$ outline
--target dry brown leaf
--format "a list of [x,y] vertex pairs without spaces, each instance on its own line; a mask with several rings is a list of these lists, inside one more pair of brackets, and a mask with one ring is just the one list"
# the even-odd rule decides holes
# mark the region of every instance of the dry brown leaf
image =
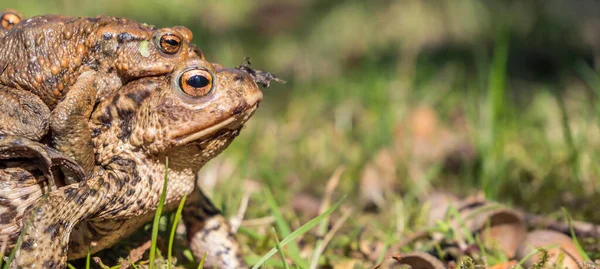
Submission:
[[385,206],[385,195],[386,191],[394,191],[397,187],[397,180],[396,173],[397,169],[396,164],[396,157],[392,151],[384,148],[378,151],[372,160],[366,164],[361,173],[360,180],[360,194],[362,199],[367,203],[372,203],[381,208]]
[[319,209],[321,205],[321,200],[309,194],[305,193],[299,193],[292,198],[291,204],[294,211],[299,212],[304,215],[308,217],[313,218],[319,215]]
[[373,163],[379,171],[383,181],[385,185],[389,185],[391,187],[395,187],[396,180],[397,162],[396,157],[392,150],[385,148],[378,151],[374,158]]
[[445,192],[433,192],[424,199],[425,203],[429,204],[430,209],[428,216],[428,225],[432,226],[436,224],[436,222],[444,220],[447,212],[451,205],[455,205],[456,206],[459,201],[458,197],[452,194]]
[[[459,200],[454,195],[442,192],[436,192],[429,195],[426,201],[431,205],[431,209],[429,213],[428,224],[433,225],[438,221],[442,221],[446,217],[448,209],[452,206],[458,210],[462,221],[455,219],[450,220],[450,226],[456,231],[462,231],[465,227],[472,233],[479,233],[485,245],[489,247],[497,246],[510,258],[514,257],[516,250],[526,233],[526,225],[523,214],[518,211],[506,208],[503,206],[486,200],[483,193],[478,193]],[[456,240],[460,248],[464,251],[468,247],[461,233],[456,233]]]
[[479,227],[478,230],[484,244],[488,247],[498,246],[502,250],[507,257],[511,258],[515,256],[517,249],[527,232],[526,225],[521,215],[517,211],[506,209],[500,209],[482,213],[475,217],[475,222],[474,227]]
[[389,266],[394,264],[398,262],[402,258],[401,254],[397,253],[398,254],[394,254],[389,257],[385,258],[382,262],[372,268],[372,269],[389,268]]
[[384,183],[381,179],[381,177],[379,172],[375,165],[368,163],[363,169],[360,176],[360,193],[361,199],[368,203],[372,203],[381,208],[385,206],[384,190],[385,188]]
[[400,268],[401,265],[408,265],[412,268],[419,269],[445,269],[444,264],[437,258],[429,254],[424,252],[417,251],[402,255],[400,254],[395,254],[388,258],[378,265],[377,265],[372,269],[385,269]]
[[133,264],[141,260],[144,254],[151,246],[151,240],[149,240],[145,242],[145,243],[138,247],[133,249],[130,251],[127,259],[122,261],[121,264],[119,268],[122,269],[126,269],[130,267],[132,263]]
[[[564,253],[563,267],[574,269],[579,267],[578,263],[584,260],[579,254],[575,245],[570,237],[564,234],[550,230],[536,230],[528,234],[518,248],[516,258],[521,259],[539,247],[548,247],[556,244],[560,246],[547,249],[549,257],[548,264],[555,264],[561,252]],[[540,254],[536,253],[524,263],[524,267],[530,267],[540,258]]]

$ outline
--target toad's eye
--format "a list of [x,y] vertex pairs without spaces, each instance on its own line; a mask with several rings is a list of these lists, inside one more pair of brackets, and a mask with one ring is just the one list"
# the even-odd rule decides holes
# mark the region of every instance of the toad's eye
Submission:
[[20,22],[22,18],[16,13],[15,13],[8,11],[9,12],[2,13],[0,18],[0,22],[3,29],[8,30],[10,30],[12,27]]
[[160,39],[159,45],[163,52],[170,54],[174,54],[178,52],[181,46],[181,37],[178,36],[174,34],[164,34]]
[[194,69],[186,71],[182,74],[179,80],[179,85],[182,91],[188,95],[192,97],[201,97],[207,95],[211,91],[213,86],[212,75],[208,71],[201,69]]

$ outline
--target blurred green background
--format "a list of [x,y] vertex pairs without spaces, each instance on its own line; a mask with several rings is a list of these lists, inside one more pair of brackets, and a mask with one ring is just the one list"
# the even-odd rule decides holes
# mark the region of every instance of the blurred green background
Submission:
[[[600,1],[513,1],[441,0],[421,1],[365,0],[238,0],[204,1],[184,0],[80,1],[76,0],[4,1],[3,6],[18,9],[27,17],[49,13],[77,16],[113,15],[127,17],[160,27],[182,25],[193,30],[195,43],[204,51],[208,59],[229,66],[236,66],[248,55],[254,67],[271,72],[288,81],[284,86],[276,84],[264,90],[265,98],[258,112],[232,146],[200,173],[207,189],[228,215],[234,215],[244,194],[255,185],[259,191],[250,196],[247,220],[271,215],[259,189],[269,186],[291,226],[296,227],[310,218],[313,208],[304,208],[312,202],[318,206],[328,178],[338,166],[346,168],[334,197],[349,196],[344,205],[357,216],[345,229],[349,233],[359,227],[371,227],[374,240],[391,231],[401,235],[410,232],[418,221],[422,197],[433,190],[447,190],[463,195],[484,191],[487,197],[536,213],[561,217],[561,206],[581,220],[600,224],[600,163],[600,78],[598,66],[600,44]],[[401,227],[392,217],[404,210]],[[253,237],[243,239],[256,250]]]

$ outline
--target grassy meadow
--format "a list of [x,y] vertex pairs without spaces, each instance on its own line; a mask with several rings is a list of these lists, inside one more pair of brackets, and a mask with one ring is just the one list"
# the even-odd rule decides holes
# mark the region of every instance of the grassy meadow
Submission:
[[[48,13],[76,16],[110,15],[127,17],[160,27],[182,25],[193,30],[195,43],[203,50],[209,60],[236,67],[248,55],[254,68],[269,71],[288,82],[284,85],[274,83],[265,90],[260,109],[229,148],[198,172],[205,190],[227,217],[236,218],[246,207],[238,234],[249,263],[254,264],[275,246],[274,227],[279,241],[344,197],[339,207],[320,224],[281,249],[292,268],[370,268],[382,260],[392,246],[425,227],[428,207],[426,196],[435,191],[450,192],[462,197],[483,192],[486,198],[526,211],[556,219],[564,218],[563,207],[577,220],[600,224],[600,66],[600,28],[599,3],[592,1],[507,1],[317,0],[200,1],[116,0],[80,1],[75,0],[17,1],[0,0],[4,7],[16,8],[27,17]],[[600,259],[600,239],[579,238],[591,260]],[[183,243],[174,250],[179,266],[196,267]],[[402,245],[399,252],[430,248],[426,241]],[[265,264],[266,268],[285,268],[278,253]],[[490,265],[502,260],[490,252],[487,260]],[[326,238],[330,239],[321,254],[315,251]],[[168,242],[168,231],[164,228],[160,236]],[[117,255],[118,250],[108,250],[103,256]],[[165,227],[174,216],[163,217]],[[133,239],[122,244],[141,245]],[[149,235],[151,227],[139,233]]]

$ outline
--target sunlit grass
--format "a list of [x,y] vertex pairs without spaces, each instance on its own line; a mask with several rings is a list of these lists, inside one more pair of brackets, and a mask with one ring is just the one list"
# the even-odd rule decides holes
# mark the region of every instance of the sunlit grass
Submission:
[[504,29],[500,29],[495,46],[492,63],[489,73],[487,95],[487,116],[483,130],[485,134],[483,138],[482,151],[483,162],[481,176],[481,187],[490,198],[496,198],[500,189],[499,185],[503,182],[501,178],[505,177],[504,170],[505,160],[503,155],[505,148],[505,143],[506,109],[505,102],[506,96],[505,92],[506,82],[506,67],[508,59],[509,49],[509,36]]
[[4,262],[6,262],[3,267],[3,269],[7,269],[10,268],[12,262],[14,261],[16,253],[20,246],[21,246],[25,231],[29,228],[29,224],[30,222],[25,221],[24,224],[25,224],[23,228],[21,229],[21,233],[18,238],[16,243],[9,255],[8,259]]
[[162,215],[162,211],[167,193],[169,165],[168,156],[165,159],[165,174],[163,182],[163,185],[159,201],[158,206],[155,213],[154,222],[153,220],[151,239],[152,241],[150,249],[149,260],[149,269],[153,269],[155,265],[155,258],[157,247],[157,243],[160,219]]
[[91,263],[91,247],[88,247],[88,249],[86,257],[86,262],[85,267],[86,269],[90,269]]
[[[289,236],[292,232],[287,222],[283,217],[275,200],[270,190],[267,187],[264,192],[266,197],[267,202],[271,209],[271,215],[275,217],[275,223],[280,232],[281,235],[285,237]],[[307,266],[306,262],[300,257],[300,249],[297,243],[293,240],[288,243],[288,252],[290,256],[295,263],[302,268],[306,268]],[[277,245],[279,248],[279,243]]]
[[280,256],[281,262],[284,269],[289,269],[289,265],[287,263],[284,252],[281,246],[280,247],[280,242],[278,238],[277,234],[274,228],[273,229],[273,234],[275,241],[275,246]]
[[199,269],[203,268],[207,253],[205,252],[202,258],[199,263],[197,268]]
[[578,253],[582,256],[584,261],[590,261],[591,259],[583,249],[580,243],[575,234],[572,223],[572,219],[570,215],[566,209],[562,208],[563,211],[568,221],[570,229],[571,237],[576,248]]
[[176,234],[177,226],[181,217],[182,212],[184,207],[187,196],[184,196],[179,205],[175,214],[174,220],[172,225],[171,232],[169,237],[168,254],[167,252],[168,264],[168,269],[172,268],[173,262],[172,264],[173,246]]
[[261,267],[268,259],[278,252],[277,248],[281,248],[289,243],[293,243],[296,238],[301,235],[307,232],[319,223],[323,219],[331,214],[335,210],[337,209],[344,199],[341,199],[322,214],[313,219],[301,226],[299,228],[292,232],[276,245],[279,247],[274,247],[257,262],[251,269],[257,269]]

